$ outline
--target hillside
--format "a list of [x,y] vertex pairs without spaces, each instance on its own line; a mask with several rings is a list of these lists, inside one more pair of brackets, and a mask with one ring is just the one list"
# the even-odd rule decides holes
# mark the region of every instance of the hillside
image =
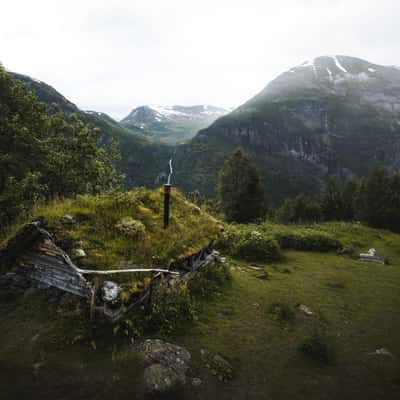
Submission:
[[185,142],[192,138],[199,130],[207,127],[213,123],[216,119],[226,114],[229,111],[222,108],[209,105],[181,106],[177,105],[168,107],[149,105],[134,108],[129,115],[120,121],[121,125],[137,133],[141,133],[145,136],[149,138],[171,144],[175,144]]
[[221,167],[225,156],[237,146],[243,147],[257,163],[264,177],[266,187],[275,202],[301,192],[314,193],[323,189],[327,176],[336,176],[341,180],[356,175],[365,175],[371,168],[380,165],[397,170],[400,166],[400,70],[396,67],[380,66],[357,58],[344,56],[324,56],[304,63],[285,72],[272,81],[257,95],[229,114],[219,119],[208,128],[203,130],[188,144],[180,148],[176,157],[177,178],[181,186],[190,191],[198,189],[208,194],[213,194],[217,173]]
[[[226,265],[231,269],[231,284],[214,288],[211,297],[198,298],[199,309],[189,328],[176,336],[162,336],[167,340],[185,347],[191,353],[190,368],[186,385],[172,395],[177,399],[256,399],[268,396],[274,399],[333,399],[397,399],[400,394],[399,368],[400,344],[398,336],[399,329],[400,235],[368,228],[355,224],[336,223],[316,226],[253,226],[248,228],[269,235],[296,238],[304,242],[323,233],[333,237],[341,244],[353,244],[358,249],[366,250],[372,245],[390,260],[389,265],[362,262],[330,251],[311,251],[283,249],[283,260],[271,262],[260,261],[251,263],[235,256],[227,258]],[[116,396],[121,399],[145,398],[143,379],[144,365],[136,346],[119,342],[117,335],[101,339],[105,332],[98,326],[95,347],[80,310],[65,302],[61,304],[52,302],[53,297],[42,289],[21,290],[13,292],[2,290],[0,308],[1,333],[0,366],[2,373],[2,393],[5,400],[20,398],[64,398],[68,392],[68,399],[101,399]],[[221,382],[203,357],[205,351],[220,355],[232,365],[234,373],[231,379]],[[306,314],[298,305],[305,305],[311,314]],[[248,229],[244,226],[232,226],[235,230]]]
[[11,72],[10,74],[16,79],[24,83],[38,98],[50,108],[53,103],[57,104],[67,118],[71,113],[77,114],[82,121],[100,129],[101,135],[100,137],[101,141],[108,141],[113,138],[118,144],[118,148],[121,154],[121,158],[117,163],[119,172],[125,175],[125,185],[127,189],[135,187],[143,186],[152,188],[158,186],[163,179],[168,160],[173,152],[173,148],[165,145],[154,143],[148,140],[142,135],[134,132],[125,128],[105,113],[94,111],[82,111],[77,106],[67,99],[55,89],[49,85],[28,76]]

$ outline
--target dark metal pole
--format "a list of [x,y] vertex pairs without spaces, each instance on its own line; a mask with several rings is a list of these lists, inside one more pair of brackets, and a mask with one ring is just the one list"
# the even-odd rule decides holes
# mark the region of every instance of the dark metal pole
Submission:
[[171,185],[167,183],[168,184],[164,184],[164,229],[166,229],[169,225],[170,204],[170,199]]

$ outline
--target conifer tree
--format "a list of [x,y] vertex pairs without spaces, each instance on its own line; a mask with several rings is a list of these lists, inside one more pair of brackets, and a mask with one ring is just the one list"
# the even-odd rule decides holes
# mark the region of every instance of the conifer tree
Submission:
[[223,211],[227,220],[243,223],[251,222],[266,214],[266,209],[265,198],[258,169],[245,153],[240,149],[236,149],[226,161],[219,175],[217,189],[222,211]]
[[338,188],[336,182],[335,178],[329,178],[326,190],[323,194],[321,200],[321,206],[323,217],[326,221],[335,220],[341,220],[343,216],[343,202],[341,193]]

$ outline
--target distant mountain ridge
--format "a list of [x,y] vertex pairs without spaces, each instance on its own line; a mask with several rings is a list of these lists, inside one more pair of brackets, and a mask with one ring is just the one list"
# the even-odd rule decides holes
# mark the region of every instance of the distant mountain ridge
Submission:
[[237,146],[243,147],[257,163],[263,175],[266,189],[276,204],[286,197],[301,193],[318,193],[324,186],[328,176],[336,176],[340,181],[352,176],[363,176],[374,166],[382,165],[395,170],[400,169],[400,68],[378,65],[358,58],[338,55],[320,57],[292,68],[271,81],[261,92],[229,114],[217,120],[209,127],[200,131],[192,141],[178,149],[176,157],[176,172],[175,177],[187,191],[197,190],[210,195],[214,193],[217,174],[223,163],[224,158]]
[[57,104],[66,117],[73,113],[77,114],[81,120],[99,129],[101,133],[99,138],[100,142],[106,142],[110,140],[116,140],[122,157],[117,163],[118,171],[125,175],[125,185],[128,189],[134,187],[143,186],[151,188],[161,184],[167,168],[167,163],[174,149],[166,145],[151,142],[141,135],[136,134],[120,125],[119,123],[105,113],[94,111],[82,111],[73,103],[67,99],[53,87],[45,83],[28,76],[8,71],[14,78],[20,81],[25,85],[44,103],[50,108],[53,103]]
[[168,106],[145,105],[133,109],[128,116],[124,118],[120,121],[121,125],[136,132],[140,132],[145,136],[165,142],[173,144],[187,141],[193,137],[199,130],[207,127],[220,117],[230,112],[224,108],[207,105],[181,106],[180,105]]

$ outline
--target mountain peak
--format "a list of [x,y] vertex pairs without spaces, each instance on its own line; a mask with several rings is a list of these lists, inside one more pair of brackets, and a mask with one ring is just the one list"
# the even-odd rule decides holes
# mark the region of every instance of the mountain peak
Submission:
[[140,130],[145,134],[155,138],[170,142],[181,142],[189,139],[194,136],[197,131],[207,127],[218,118],[228,113],[230,111],[223,108],[206,104],[189,106],[176,105],[168,106],[164,106],[153,104],[149,104],[134,108],[128,116],[121,120],[121,124],[129,129]]

